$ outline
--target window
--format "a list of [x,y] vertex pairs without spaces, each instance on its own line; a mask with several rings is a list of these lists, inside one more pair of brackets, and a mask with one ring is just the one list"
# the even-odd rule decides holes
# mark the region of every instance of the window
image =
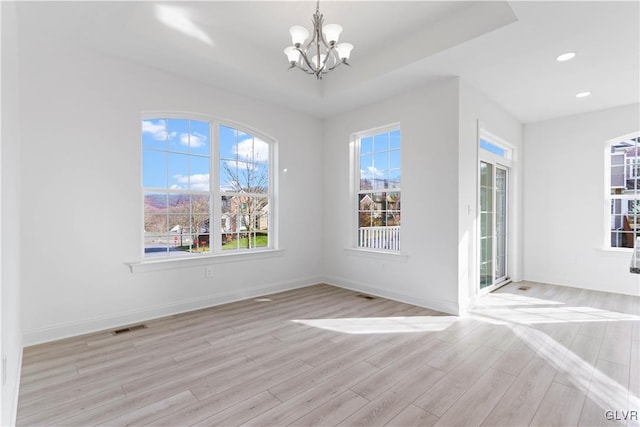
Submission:
[[356,247],[360,248],[391,251],[400,252],[401,197],[401,136],[399,128],[395,126],[355,135],[354,139],[356,152],[354,170],[359,172],[355,173],[357,197],[354,202],[357,219],[357,228]]
[[610,247],[619,248],[633,248],[636,240],[640,235],[640,136],[632,136],[608,142],[606,153],[608,186],[607,193],[610,223],[608,234],[610,235]]
[[[273,196],[271,173],[273,142],[267,138],[217,121],[178,117],[142,119],[142,180],[144,203],[144,257],[194,256],[234,251],[273,248],[271,211]],[[220,224],[220,228],[211,227],[211,224]]]

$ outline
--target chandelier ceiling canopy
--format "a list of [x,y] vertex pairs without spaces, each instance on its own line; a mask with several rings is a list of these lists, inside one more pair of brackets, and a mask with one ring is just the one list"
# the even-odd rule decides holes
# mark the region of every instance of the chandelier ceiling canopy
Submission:
[[339,36],[342,31],[342,26],[335,24],[323,25],[323,16],[319,10],[319,0],[318,0],[315,13],[312,20],[313,29],[311,34],[304,26],[296,25],[289,29],[293,45],[288,47],[284,51],[290,63],[290,68],[298,68],[310,75],[315,75],[317,79],[321,79],[329,72],[342,64],[350,65],[347,61],[354,46],[349,43],[338,43]]

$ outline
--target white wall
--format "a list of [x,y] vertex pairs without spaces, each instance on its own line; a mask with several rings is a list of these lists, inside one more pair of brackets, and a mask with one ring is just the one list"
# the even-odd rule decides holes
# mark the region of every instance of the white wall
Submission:
[[511,168],[509,174],[510,193],[509,198],[510,214],[508,223],[510,239],[508,243],[508,274],[514,282],[521,279],[520,271],[522,262],[522,223],[521,219],[522,205],[522,166],[521,162],[523,139],[523,127],[521,123],[481,92],[462,80],[460,86],[460,130],[458,167],[459,171],[458,184],[459,210],[458,208],[459,278],[460,304],[464,308],[472,306],[477,295],[479,279],[478,272],[478,255],[476,247],[478,211],[478,127],[480,122],[485,130],[507,142],[514,148]]
[[[458,198],[458,79],[452,78],[326,120],[324,126],[323,160],[324,164],[324,270],[329,283],[454,313],[458,312],[457,268]],[[402,170],[402,251],[407,257],[355,255],[344,248],[350,248],[352,210],[354,201],[350,198],[349,140],[353,133],[389,124],[400,122],[402,142],[401,164]]]
[[[321,272],[322,170],[318,159],[322,156],[321,122],[308,116],[97,53],[51,43],[35,29],[20,27],[20,57],[22,164],[22,325],[26,345],[266,293],[316,283]],[[140,183],[140,116],[142,111],[189,111],[222,117],[249,125],[276,138],[279,143],[279,168],[288,168],[288,173],[280,173],[279,211],[281,255],[273,258],[214,264],[214,278],[205,278],[204,266],[155,272],[131,273],[125,263],[141,258],[142,198]]]
[[631,251],[619,251],[603,250],[605,216],[604,195],[604,149],[606,141],[640,130],[640,110],[638,104],[525,125],[524,181],[525,198],[524,203],[524,277],[528,280],[634,295],[640,294],[640,277],[629,272]]
[[0,7],[2,35],[1,56],[1,123],[0,150],[1,168],[0,181],[1,185],[0,228],[1,241],[0,258],[1,286],[0,290],[1,312],[1,355],[7,358],[6,382],[2,383],[0,405],[0,424],[4,426],[12,425],[15,421],[22,349],[22,340],[20,324],[20,215],[20,185],[18,91],[18,66],[17,27],[15,6],[14,2],[1,2]]

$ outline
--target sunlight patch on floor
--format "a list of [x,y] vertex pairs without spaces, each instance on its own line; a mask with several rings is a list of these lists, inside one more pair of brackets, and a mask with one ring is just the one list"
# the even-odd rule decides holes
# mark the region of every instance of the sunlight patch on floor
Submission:
[[509,325],[516,336],[528,345],[552,366],[560,372],[564,373],[577,388],[585,393],[589,392],[589,397],[603,409],[620,408],[640,408],[640,398],[635,395],[624,386],[615,381],[544,332],[527,326],[516,324]]
[[302,319],[292,320],[295,323],[302,324],[308,326],[349,334],[375,334],[398,333],[434,332],[446,330],[450,325],[458,321],[460,318],[453,316],[412,316],[410,317],[377,317],[353,318]]

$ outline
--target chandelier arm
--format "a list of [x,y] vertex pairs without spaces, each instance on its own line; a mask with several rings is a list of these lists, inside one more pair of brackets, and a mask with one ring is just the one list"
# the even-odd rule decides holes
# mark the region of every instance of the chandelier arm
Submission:
[[[315,67],[311,64],[305,51],[301,50],[300,48],[296,48],[300,53],[304,62],[310,70],[315,70]],[[301,67],[298,64],[298,68],[305,70],[305,68]]]
[[291,64],[288,69],[297,68],[303,71],[308,74],[313,75],[317,74],[311,69],[312,70],[303,67],[299,65],[300,64],[294,62],[294,63]]
[[345,62],[347,61],[340,61],[331,67],[326,70],[326,72],[332,71],[334,69],[340,65],[344,63],[345,64],[349,66],[351,65]]

